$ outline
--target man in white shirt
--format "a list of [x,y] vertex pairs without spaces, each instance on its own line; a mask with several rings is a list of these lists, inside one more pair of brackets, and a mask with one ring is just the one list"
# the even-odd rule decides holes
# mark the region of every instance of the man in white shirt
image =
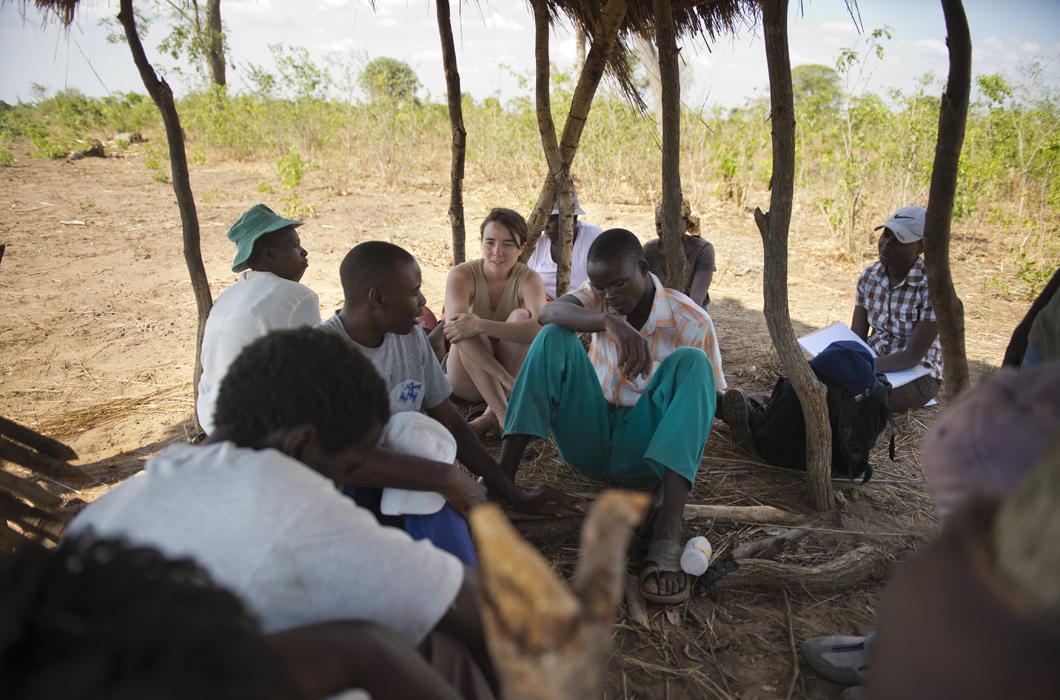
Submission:
[[[545,285],[546,294],[550,300],[556,299],[556,282],[557,262],[560,253],[558,232],[559,206],[557,202],[527,264],[532,269],[540,275]],[[588,251],[594,241],[604,230],[599,226],[578,221],[577,217],[585,214],[581,207],[576,194],[574,194],[574,223],[571,262],[570,290],[579,288],[587,278],[586,264]]]
[[206,324],[201,348],[202,374],[199,381],[196,411],[200,425],[209,436],[214,430],[214,409],[220,384],[230,365],[246,345],[272,330],[311,326],[320,323],[319,299],[313,291],[299,282],[308,265],[308,254],[302,246],[296,229],[304,222],[283,218],[264,205],[258,203],[244,213],[228,232],[228,238],[238,246],[231,270],[242,273],[236,283],[222,292],[214,303]]
[[154,547],[169,557],[190,557],[204,567],[219,584],[235,592],[260,619],[266,633],[332,620],[366,620],[387,626],[415,647],[436,629],[460,642],[489,679],[492,675],[476,602],[474,577],[453,557],[396,529],[385,527],[338,490],[371,456],[390,411],[385,387],[369,361],[340,338],[315,328],[272,332],[248,345],[231,366],[218,393],[215,432],[205,446],[173,445],[148,462],[143,473],[124,482],[80,513],[69,526],[69,533],[93,532],[98,537],[122,537],[135,544]]

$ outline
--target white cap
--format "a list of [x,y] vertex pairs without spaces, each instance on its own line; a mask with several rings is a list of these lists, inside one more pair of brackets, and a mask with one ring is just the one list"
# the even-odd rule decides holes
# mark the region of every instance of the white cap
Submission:
[[[586,213],[581,209],[579,200],[577,194],[572,189],[573,207],[573,216],[581,216]],[[557,194],[557,200],[553,209],[550,215],[559,215],[559,200]]]
[[[392,451],[450,464],[455,462],[457,451],[456,441],[450,432],[440,423],[425,415],[412,411],[394,413],[385,427],[380,445]],[[384,488],[379,510],[386,515],[428,515],[440,511],[446,503],[444,497],[437,492]]]
[[883,224],[873,230],[886,228],[892,231],[897,239],[902,243],[909,244],[923,239],[926,215],[926,208],[921,206],[907,206],[899,209]]

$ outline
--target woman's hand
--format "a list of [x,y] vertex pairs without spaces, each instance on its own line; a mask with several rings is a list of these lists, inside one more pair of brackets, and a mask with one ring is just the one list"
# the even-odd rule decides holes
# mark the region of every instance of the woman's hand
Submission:
[[462,341],[481,335],[483,331],[480,317],[470,312],[458,313],[446,319],[444,330],[447,340],[451,343]]

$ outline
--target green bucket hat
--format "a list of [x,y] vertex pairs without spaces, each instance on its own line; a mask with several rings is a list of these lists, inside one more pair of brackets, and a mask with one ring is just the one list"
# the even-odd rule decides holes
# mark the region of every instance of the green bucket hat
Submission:
[[241,216],[228,232],[227,238],[237,245],[237,250],[232,267],[232,272],[240,272],[248,268],[247,262],[252,254],[255,241],[264,235],[288,227],[300,227],[304,222],[283,218],[263,204],[256,204]]

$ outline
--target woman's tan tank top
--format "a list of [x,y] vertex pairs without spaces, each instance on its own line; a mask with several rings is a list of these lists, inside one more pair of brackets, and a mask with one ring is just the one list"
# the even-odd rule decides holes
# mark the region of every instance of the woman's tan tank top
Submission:
[[468,263],[473,275],[474,287],[471,297],[471,312],[481,318],[504,322],[514,310],[525,307],[523,296],[523,285],[530,269],[523,262],[517,262],[511,273],[496,308],[491,308],[488,284],[484,274],[483,267],[484,260],[478,259]]

